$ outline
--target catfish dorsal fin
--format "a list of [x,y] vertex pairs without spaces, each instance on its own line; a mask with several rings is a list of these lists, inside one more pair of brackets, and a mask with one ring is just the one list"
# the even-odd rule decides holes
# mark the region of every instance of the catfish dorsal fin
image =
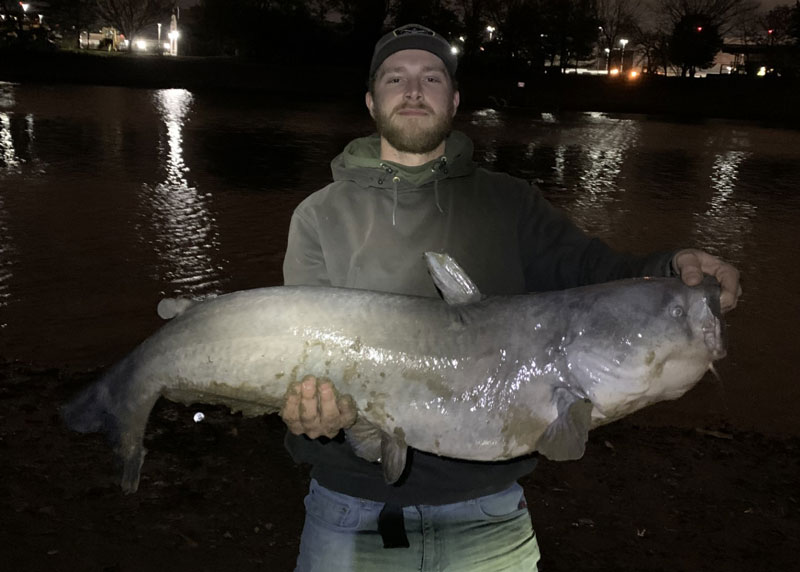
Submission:
[[187,298],[165,298],[158,303],[157,312],[160,317],[165,320],[171,319],[182,313],[188,308],[195,304],[195,301]]
[[480,301],[482,296],[478,288],[466,273],[451,256],[445,253],[426,252],[424,256],[431,276],[444,301],[450,305],[462,305]]

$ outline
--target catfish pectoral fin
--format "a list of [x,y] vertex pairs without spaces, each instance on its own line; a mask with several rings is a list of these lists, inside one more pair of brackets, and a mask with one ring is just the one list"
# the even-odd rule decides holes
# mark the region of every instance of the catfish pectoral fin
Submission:
[[546,429],[536,444],[536,450],[547,458],[554,461],[577,460],[583,456],[591,423],[592,402],[588,399],[576,396],[567,390],[559,389],[554,392],[554,397],[558,403],[558,417]]
[[404,440],[400,437],[382,433],[381,438],[381,461],[384,477],[387,484],[393,484],[401,478],[406,466],[408,448]]

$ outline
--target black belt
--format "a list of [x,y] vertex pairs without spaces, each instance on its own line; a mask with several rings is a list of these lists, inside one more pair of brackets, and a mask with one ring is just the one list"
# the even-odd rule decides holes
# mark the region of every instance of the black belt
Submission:
[[382,538],[383,542],[384,548],[409,548],[410,546],[406,533],[402,506],[386,503],[379,514],[378,521],[378,531]]

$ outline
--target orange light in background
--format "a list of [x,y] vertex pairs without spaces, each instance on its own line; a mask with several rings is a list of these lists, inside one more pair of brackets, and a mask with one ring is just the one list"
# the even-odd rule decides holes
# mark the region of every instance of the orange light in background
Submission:
[[609,70],[609,74],[613,76],[619,75],[620,72],[618,68],[611,68],[613,69]]
[[633,70],[629,72],[629,79],[633,80],[638,78],[639,73],[637,71]]

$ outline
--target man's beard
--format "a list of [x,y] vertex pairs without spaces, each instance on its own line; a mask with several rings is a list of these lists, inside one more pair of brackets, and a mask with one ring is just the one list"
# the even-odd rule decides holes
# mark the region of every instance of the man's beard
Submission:
[[[392,147],[401,152],[417,154],[424,154],[435,150],[451,132],[453,119],[453,106],[451,102],[443,115],[436,115],[430,107],[424,104],[418,105],[403,104],[386,114],[377,99],[374,109],[374,118],[378,132]],[[396,114],[403,109],[420,109],[426,110],[430,115],[418,118],[426,122],[430,118],[434,119],[433,124],[423,125],[413,117],[407,118],[400,117],[398,122],[392,119],[397,119]]]

